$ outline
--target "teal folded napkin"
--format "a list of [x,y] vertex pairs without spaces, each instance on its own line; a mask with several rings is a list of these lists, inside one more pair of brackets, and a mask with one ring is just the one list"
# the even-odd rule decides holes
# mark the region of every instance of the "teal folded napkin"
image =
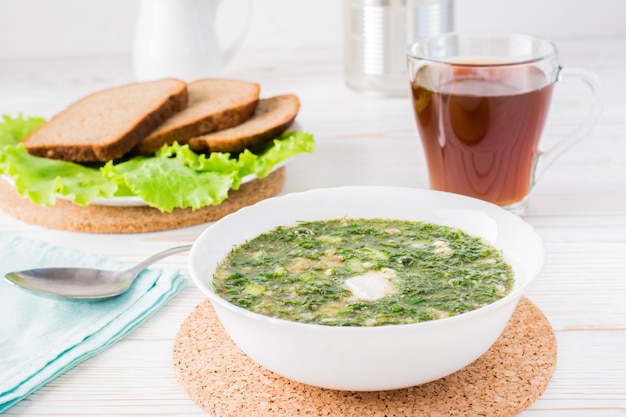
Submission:
[[6,272],[48,266],[61,266],[94,267],[104,269],[125,269],[125,265],[112,259],[13,235],[0,234],[0,413],[27,396],[35,390],[84,360],[104,350],[128,334],[181,290],[185,284],[185,278],[176,270],[147,270],[142,272],[130,290],[118,297],[99,301],[77,301],[46,298],[18,288],[5,281],[3,277]]

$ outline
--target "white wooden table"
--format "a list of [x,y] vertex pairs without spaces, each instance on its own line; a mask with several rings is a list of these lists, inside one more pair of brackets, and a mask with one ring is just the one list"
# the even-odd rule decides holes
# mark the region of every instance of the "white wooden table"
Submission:
[[[552,380],[543,396],[520,415],[541,417],[626,416],[626,39],[604,39],[596,41],[557,39],[563,66],[582,66],[601,74],[607,104],[599,124],[591,135],[557,161],[535,187],[525,218],[544,237],[548,252],[546,268],[527,296],[544,311],[556,332],[558,344],[558,364]],[[348,90],[343,83],[341,50],[251,50],[240,54],[223,75],[261,83],[263,96],[290,92],[298,94],[303,104],[298,119],[303,128],[315,134],[317,145],[316,153],[296,158],[288,167],[288,177],[281,194],[321,187],[359,184],[428,187],[427,175],[409,98],[370,99]],[[8,410],[7,415],[55,416],[158,415],[208,415],[188,398],[175,379],[172,364],[172,343],[181,322],[204,297],[191,285],[132,334],[102,354],[79,365]],[[87,92],[132,81],[130,57],[0,61],[0,113],[49,116]],[[193,241],[206,226],[156,233],[124,235],[84,234],[51,230],[27,224],[0,213],[0,231],[88,250],[132,263],[162,249]],[[564,83],[558,86],[546,135],[549,140],[573,128],[584,112],[586,97],[582,88]],[[159,263],[163,266],[179,267],[187,276],[186,255],[176,255]]]

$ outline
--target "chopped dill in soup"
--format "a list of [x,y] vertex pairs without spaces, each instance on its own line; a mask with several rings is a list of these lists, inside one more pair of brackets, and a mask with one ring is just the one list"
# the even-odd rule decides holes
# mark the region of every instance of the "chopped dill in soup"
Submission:
[[217,294],[231,303],[260,314],[298,322],[338,326],[372,326],[421,322],[460,314],[493,303],[511,291],[514,281],[512,269],[503,259],[499,251],[482,240],[450,227],[423,222],[379,219],[338,219],[326,221],[302,222],[292,227],[279,227],[258,236],[234,248],[218,267],[213,278],[213,284]]

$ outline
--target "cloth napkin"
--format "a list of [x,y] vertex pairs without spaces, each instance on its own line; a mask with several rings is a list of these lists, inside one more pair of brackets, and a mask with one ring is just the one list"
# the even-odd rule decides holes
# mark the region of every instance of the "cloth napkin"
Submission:
[[0,413],[27,396],[32,392],[76,365],[104,350],[128,334],[179,292],[187,281],[177,270],[144,270],[129,291],[120,296],[100,301],[61,300],[43,297],[21,289],[5,281],[3,277],[6,272],[48,266],[61,266],[94,267],[104,269],[125,269],[124,265],[112,259],[13,235],[0,234]]

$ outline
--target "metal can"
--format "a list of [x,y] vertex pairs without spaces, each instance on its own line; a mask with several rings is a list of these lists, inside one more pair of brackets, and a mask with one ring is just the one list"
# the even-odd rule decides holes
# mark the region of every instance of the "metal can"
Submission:
[[344,69],[345,81],[351,89],[370,96],[405,96],[409,94],[409,83],[406,68],[406,48],[409,43],[425,36],[451,31],[453,27],[453,0],[344,0]]

